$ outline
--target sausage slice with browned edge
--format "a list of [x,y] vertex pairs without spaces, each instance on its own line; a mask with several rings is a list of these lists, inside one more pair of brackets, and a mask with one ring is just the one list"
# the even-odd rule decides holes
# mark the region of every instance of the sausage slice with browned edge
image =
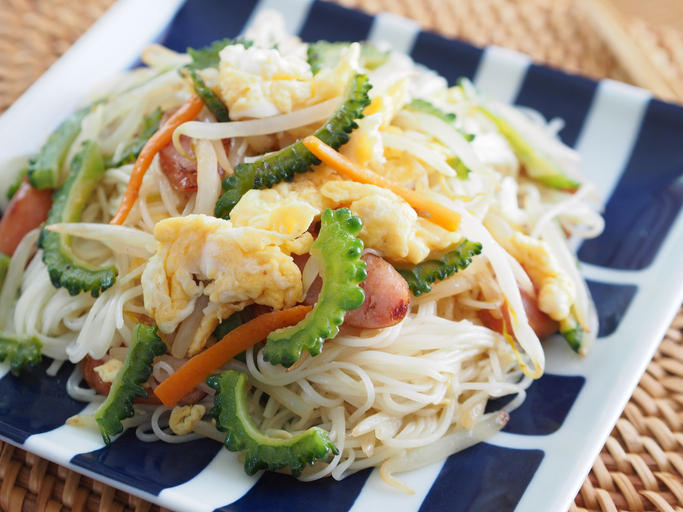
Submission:
[[52,189],[39,190],[31,186],[28,182],[24,181],[10,201],[0,221],[0,252],[11,256],[22,239],[31,230],[40,226],[47,218],[52,202]]
[[[407,283],[403,277],[396,271],[392,265],[382,258],[367,252],[361,257],[367,263],[367,279],[360,284],[365,293],[365,301],[359,308],[346,312],[344,325],[359,328],[370,329],[390,327],[400,322],[406,315],[409,309],[410,299],[410,291]],[[322,286],[322,280],[318,276],[309,289],[304,303],[312,305],[316,303]],[[296,260],[303,267],[304,261]]]

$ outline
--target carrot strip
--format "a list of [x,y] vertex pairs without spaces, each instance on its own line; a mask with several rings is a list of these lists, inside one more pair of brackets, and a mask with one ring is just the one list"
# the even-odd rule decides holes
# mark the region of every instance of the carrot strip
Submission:
[[124,223],[129,213],[138,197],[143,178],[155,155],[172,140],[172,135],[176,128],[182,124],[195,118],[201,111],[204,105],[203,101],[198,96],[194,95],[181,106],[146,143],[140,153],[134,165],[123,200],[110,224],[120,225]]
[[322,161],[343,175],[361,183],[374,185],[390,190],[410,204],[417,212],[431,221],[450,231],[454,231],[459,227],[460,215],[448,208],[436,202],[424,197],[412,190],[403,187],[373,172],[358,166],[313,135],[305,138],[303,142],[307,149]]
[[300,305],[281,311],[275,311],[261,315],[238,327],[229,333],[218,342],[189,360],[154,389],[154,393],[166,407],[172,408],[189,392],[219,368],[235,356],[246,349],[264,339],[274,330],[296,324],[303,319],[313,307]]

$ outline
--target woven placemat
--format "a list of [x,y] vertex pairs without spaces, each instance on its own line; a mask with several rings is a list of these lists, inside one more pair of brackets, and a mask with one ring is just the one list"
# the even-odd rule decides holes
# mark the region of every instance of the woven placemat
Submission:
[[[613,512],[622,510],[670,512],[683,510],[683,313],[681,309],[584,483],[570,511]],[[347,0],[339,0],[341,4],[375,13],[384,10],[415,19],[424,28],[469,41],[477,45],[496,44],[527,53],[537,61],[596,78],[609,77],[628,82],[629,78],[573,0]],[[4,0],[0,15],[0,114],[72,44],[113,1],[106,0]],[[0,441],[0,509],[8,512],[33,511],[83,511],[119,512],[161,510],[144,501],[66,469]],[[651,27],[638,20],[631,20],[629,30],[646,45],[667,75],[683,80],[683,34],[672,29]]]

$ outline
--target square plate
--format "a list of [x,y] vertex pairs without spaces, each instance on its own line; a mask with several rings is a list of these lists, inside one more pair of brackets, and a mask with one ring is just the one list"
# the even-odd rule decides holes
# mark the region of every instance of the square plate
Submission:
[[236,456],[209,439],[178,445],[141,442],[129,431],[107,449],[98,434],[62,425],[65,419],[84,408],[65,394],[65,383],[72,369],[66,364],[54,379],[44,375],[45,365],[18,379],[0,372],[0,436],[29,451],[171,509],[192,511],[313,510],[368,510],[379,507],[399,511],[519,511],[566,510],[634,388],[683,298],[683,218],[680,214],[683,195],[683,108],[651,99],[648,92],[609,80],[596,82],[531,63],[526,56],[497,47],[482,49],[419,30],[416,23],[387,14],[372,16],[322,1],[298,0],[223,1],[219,0],[120,0],[0,118],[0,163],[36,150],[47,135],[100,80],[135,63],[143,47],[154,40],[180,51],[241,33],[261,8],[281,10],[289,30],[307,40],[383,40],[453,81],[467,75],[484,92],[496,99],[534,108],[548,118],[561,117],[566,123],[559,136],[583,156],[582,167],[606,200],[606,229],[600,237],[582,244],[578,254],[600,314],[600,337],[590,355],[579,361],[557,337],[546,342],[547,373],[528,389],[527,397],[504,430],[491,439],[436,464],[401,476],[417,493],[408,496],[383,485],[377,471],[365,470],[339,482],[330,479],[306,484],[279,474],[244,475]]

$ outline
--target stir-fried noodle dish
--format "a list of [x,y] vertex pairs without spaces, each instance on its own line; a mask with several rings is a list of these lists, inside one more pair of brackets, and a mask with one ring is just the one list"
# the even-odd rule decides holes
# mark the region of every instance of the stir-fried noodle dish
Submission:
[[[563,121],[490,100],[465,79],[449,87],[445,79],[391,49],[365,43],[304,42],[285,33],[283,20],[266,11],[244,36],[177,53],[154,44],[142,54],[143,66],[100,86],[12,176],[0,229],[0,357],[15,375],[48,357],[47,380],[66,362],[76,363],[66,388],[71,397],[94,405],[67,422],[77,428],[100,430],[107,445],[128,428],[142,441],[177,443],[208,437],[241,454],[245,471],[277,470],[307,481],[329,476],[339,480],[364,468],[377,467],[385,483],[410,493],[399,474],[432,463],[494,435],[525,398],[525,389],[544,372],[543,338],[564,336],[569,350],[584,356],[598,333],[596,312],[572,250],[581,239],[597,236],[604,226],[592,185],[578,172],[578,155],[556,137]],[[513,395],[503,410],[489,412],[489,399]]]

